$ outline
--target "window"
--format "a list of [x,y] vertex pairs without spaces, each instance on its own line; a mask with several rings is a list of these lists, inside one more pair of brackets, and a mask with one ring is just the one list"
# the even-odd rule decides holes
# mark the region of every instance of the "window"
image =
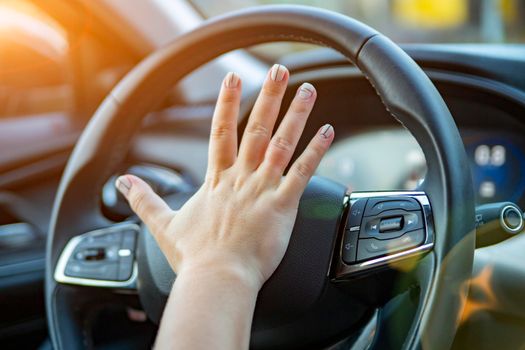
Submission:
[[23,0],[3,2],[0,6],[0,119],[27,117],[33,117],[44,114],[63,113],[71,109],[73,101],[73,94],[72,87],[69,82],[68,45],[66,33],[50,18],[33,5]]

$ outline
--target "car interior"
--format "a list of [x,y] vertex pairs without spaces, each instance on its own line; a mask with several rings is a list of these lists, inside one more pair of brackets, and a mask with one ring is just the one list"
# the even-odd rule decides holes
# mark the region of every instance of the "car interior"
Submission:
[[116,177],[128,172],[144,179],[176,210],[199,188],[205,177],[211,120],[222,78],[233,69],[244,79],[239,130],[243,130],[268,68],[277,62],[290,70],[290,82],[283,105],[288,105],[297,87],[307,81],[315,86],[319,96],[296,152],[297,156],[320,125],[330,122],[337,132],[335,140],[303,195],[290,245],[281,265],[259,294],[249,347],[256,349],[519,349],[525,347],[525,241],[524,228],[525,188],[525,2],[521,0],[260,1],[160,0],[127,2],[116,0],[1,0],[0,5],[0,301],[0,348],[5,349],[151,349],[166,300],[176,277],[155,242],[114,185]]

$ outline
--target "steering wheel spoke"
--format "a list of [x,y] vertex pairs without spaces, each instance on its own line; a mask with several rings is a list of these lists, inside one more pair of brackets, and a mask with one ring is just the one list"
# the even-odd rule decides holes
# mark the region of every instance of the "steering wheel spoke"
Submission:
[[429,200],[425,192],[415,191],[401,191],[389,192],[354,192],[347,199],[348,211],[340,244],[336,246],[335,281],[351,278],[403,260],[421,256],[433,248],[435,235],[432,211]]
[[125,222],[85,233],[71,238],[60,255],[54,274],[55,280],[60,283],[76,285],[118,289],[135,290],[137,278],[137,265],[135,257],[138,235],[141,229],[135,222]]

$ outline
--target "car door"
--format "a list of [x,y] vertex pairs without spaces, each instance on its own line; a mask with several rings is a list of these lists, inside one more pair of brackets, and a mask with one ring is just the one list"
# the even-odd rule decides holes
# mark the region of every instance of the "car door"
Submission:
[[0,4],[0,311],[0,348],[38,348],[47,337],[44,301],[45,241],[54,197],[63,168],[77,139],[90,116],[107,93],[138,58],[122,47],[116,37],[75,2],[57,4],[28,0],[6,1]]
[[78,134],[78,128],[73,117],[75,98],[68,37],[63,28],[37,8],[23,1],[0,6],[0,309],[0,342],[3,348],[9,347],[35,348],[43,342],[47,335],[43,294],[45,238],[52,201],[56,185],[56,178],[71,146]]

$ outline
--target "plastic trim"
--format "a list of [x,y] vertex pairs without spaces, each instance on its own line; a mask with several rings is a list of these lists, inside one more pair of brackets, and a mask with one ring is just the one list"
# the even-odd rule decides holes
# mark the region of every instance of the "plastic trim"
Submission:
[[349,195],[349,200],[352,205],[357,199],[364,198],[384,197],[393,196],[397,197],[402,196],[410,197],[415,199],[419,202],[423,209],[425,224],[425,239],[422,245],[404,251],[354,264],[349,265],[343,262],[342,258],[343,244],[343,239],[338,248],[336,259],[335,276],[334,281],[348,279],[354,275],[361,274],[370,270],[387,265],[390,263],[417,256],[427,253],[434,247],[435,234],[434,229],[432,212],[429,200],[425,192],[417,191],[386,191],[382,192],[356,192]]
[[137,286],[137,278],[138,274],[137,263],[134,261],[131,277],[125,281],[120,281],[102,280],[74,277],[65,275],[65,271],[66,265],[78,244],[85,238],[88,236],[96,236],[114,232],[118,232],[126,229],[129,230],[134,230],[140,235],[140,228],[137,224],[131,223],[122,223],[106,228],[96,230],[74,237],[69,241],[61,254],[55,270],[54,277],[55,281],[59,283],[106,288],[125,289],[131,289],[135,290]]
[[[522,212],[517,208],[513,205],[507,205],[501,210],[500,217],[499,216],[501,227],[507,232],[511,234],[515,234],[520,232],[523,229],[524,225],[524,221]],[[508,226],[503,216],[507,210],[511,210],[518,214],[518,215],[520,219],[520,223],[518,227],[514,228],[514,229]]]

